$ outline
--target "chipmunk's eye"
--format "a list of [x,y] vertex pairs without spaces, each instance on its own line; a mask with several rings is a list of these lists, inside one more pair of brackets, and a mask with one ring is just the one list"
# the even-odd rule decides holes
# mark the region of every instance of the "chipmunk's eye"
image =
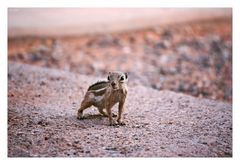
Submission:
[[124,80],[124,76],[121,76],[120,80],[123,81]]
[[110,77],[109,76],[107,77],[108,81],[110,81]]

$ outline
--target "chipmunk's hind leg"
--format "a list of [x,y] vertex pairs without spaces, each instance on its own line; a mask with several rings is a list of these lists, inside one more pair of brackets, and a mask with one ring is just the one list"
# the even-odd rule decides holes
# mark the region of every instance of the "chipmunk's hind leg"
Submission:
[[102,110],[104,109],[102,108],[98,108],[99,113],[103,115],[104,117],[108,117],[108,114]]
[[90,100],[86,97],[85,97],[81,104],[80,108],[78,109],[77,118],[79,119],[83,119],[83,111],[93,105],[91,100]]

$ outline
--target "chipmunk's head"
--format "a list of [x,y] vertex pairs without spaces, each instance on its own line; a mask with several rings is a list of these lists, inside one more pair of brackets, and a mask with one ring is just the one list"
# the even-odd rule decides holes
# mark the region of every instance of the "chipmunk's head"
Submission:
[[128,77],[127,73],[125,73],[117,71],[112,71],[114,72],[109,72],[108,77],[109,78],[107,78],[109,82],[111,87],[115,90],[121,89],[123,84],[124,84],[128,81]]

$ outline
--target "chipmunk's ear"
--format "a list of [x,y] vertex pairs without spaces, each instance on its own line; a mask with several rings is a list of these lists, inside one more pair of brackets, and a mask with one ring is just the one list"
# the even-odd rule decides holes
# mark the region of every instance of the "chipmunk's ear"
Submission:
[[128,73],[127,72],[123,73],[125,74],[125,78],[128,79]]

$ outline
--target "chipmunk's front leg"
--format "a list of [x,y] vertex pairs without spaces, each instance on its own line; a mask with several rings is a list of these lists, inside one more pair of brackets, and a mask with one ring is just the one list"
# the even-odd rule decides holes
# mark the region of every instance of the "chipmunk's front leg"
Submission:
[[125,99],[123,99],[123,100],[119,102],[119,106],[118,115],[117,121],[119,125],[125,125],[125,124],[122,120],[122,115],[124,111],[124,107]]
[[106,110],[107,110],[108,115],[109,119],[109,125],[112,126],[116,125],[116,124],[112,117],[112,113],[111,109],[112,107],[111,106],[107,106]]

